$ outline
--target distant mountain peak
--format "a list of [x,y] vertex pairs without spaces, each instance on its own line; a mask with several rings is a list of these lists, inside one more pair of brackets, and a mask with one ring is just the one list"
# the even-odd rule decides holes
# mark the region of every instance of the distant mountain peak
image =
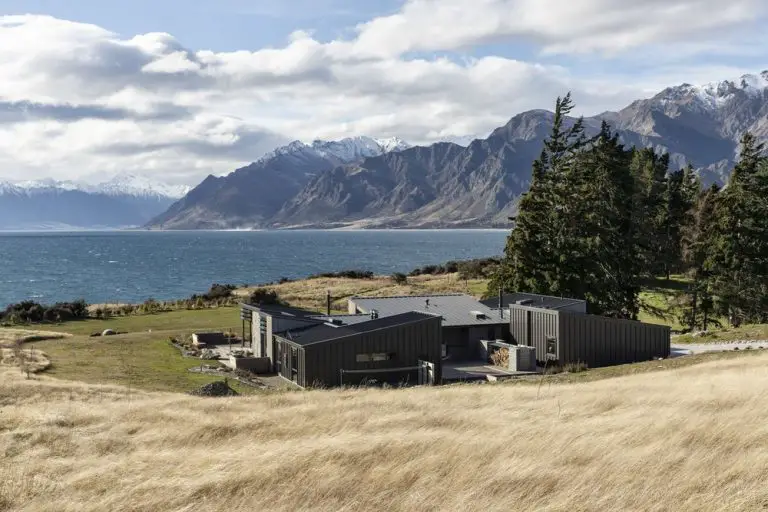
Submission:
[[175,199],[182,197],[189,191],[190,187],[181,185],[170,185],[156,182],[147,177],[130,174],[119,174],[108,181],[96,185],[71,181],[61,181],[49,178],[38,180],[14,181],[6,181],[0,182],[0,193],[12,193],[25,195],[54,192],[79,191],[94,194],[101,194],[111,196],[125,195],[139,197],[163,197]]
[[377,139],[365,136],[356,136],[333,141],[315,140],[310,144],[297,140],[271,151],[260,158],[256,163],[265,163],[279,156],[315,156],[343,164],[350,163],[369,157],[378,156],[382,154],[406,149],[411,147],[408,143],[396,137]]
[[95,186],[87,187],[89,191],[111,195],[155,196],[162,196],[177,199],[183,197],[191,188],[185,185],[172,185],[156,182],[145,176],[130,174],[118,174],[110,180]]
[[654,99],[663,103],[687,101],[694,101],[705,108],[715,110],[719,109],[725,105],[739,93],[745,94],[750,97],[762,97],[768,87],[768,70],[755,74],[745,74],[737,78],[697,85],[686,83],[673,87],[669,87],[657,95]]
[[386,152],[402,151],[411,147],[411,145],[405,141],[397,137],[392,137],[388,138],[378,138],[374,139],[384,150]]

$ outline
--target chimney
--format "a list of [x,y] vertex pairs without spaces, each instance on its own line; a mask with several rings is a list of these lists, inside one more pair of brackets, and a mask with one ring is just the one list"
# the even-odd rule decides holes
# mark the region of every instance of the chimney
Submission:
[[329,289],[327,292],[326,302],[327,308],[327,315],[330,316],[331,314],[331,293]]

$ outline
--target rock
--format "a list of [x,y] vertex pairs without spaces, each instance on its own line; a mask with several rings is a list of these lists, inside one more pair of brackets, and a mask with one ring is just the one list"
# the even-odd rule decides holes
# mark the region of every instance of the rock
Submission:
[[217,359],[217,355],[214,351],[207,349],[206,350],[202,350],[199,355],[200,359],[208,360],[212,360]]
[[226,381],[217,381],[203,386],[191,392],[192,395],[206,397],[221,397],[236,396],[239,394],[231,388]]
[[111,329],[105,329],[101,334],[101,336],[113,336],[117,334],[116,331],[115,331]]

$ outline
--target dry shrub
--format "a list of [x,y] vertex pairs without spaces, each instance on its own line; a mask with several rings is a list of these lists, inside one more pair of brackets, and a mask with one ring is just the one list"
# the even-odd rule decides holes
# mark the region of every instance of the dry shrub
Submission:
[[507,368],[509,364],[510,353],[508,348],[502,348],[493,352],[490,357],[491,363],[496,366]]

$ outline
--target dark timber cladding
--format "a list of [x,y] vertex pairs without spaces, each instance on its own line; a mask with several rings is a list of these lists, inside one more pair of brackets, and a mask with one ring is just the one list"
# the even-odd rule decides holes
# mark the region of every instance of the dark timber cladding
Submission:
[[513,339],[520,345],[535,346],[538,361],[556,361],[561,364],[584,363],[591,367],[599,367],[645,361],[660,357],[670,357],[670,327],[627,320],[615,319],[592,315],[536,308],[510,304],[510,329]]
[[301,331],[293,331],[275,335],[278,348],[278,365],[280,374],[303,387],[335,386],[345,384],[358,384],[364,380],[391,381],[396,383],[407,379],[411,383],[415,383],[419,372],[414,369],[423,360],[434,364],[434,381],[439,384],[441,377],[441,348],[442,338],[441,317],[413,312],[358,324],[335,327],[326,324]]

